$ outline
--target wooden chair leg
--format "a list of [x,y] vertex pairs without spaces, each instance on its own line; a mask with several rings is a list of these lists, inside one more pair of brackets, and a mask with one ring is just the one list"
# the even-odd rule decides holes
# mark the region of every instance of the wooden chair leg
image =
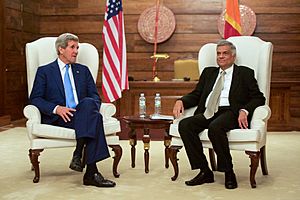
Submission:
[[177,179],[179,172],[178,162],[176,162],[180,159],[177,158],[177,154],[182,147],[180,146],[171,146],[168,148],[169,154],[168,152],[169,158],[173,166],[174,170],[174,176],[172,177],[171,178],[172,181],[175,181]]
[[260,152],[256,152],[246,151],[245,153],[248,155],[251,160],[250,171],[250,183],[252,188],[256,188],[256,185],[255,176],[259,163]]
[[29,157],[33,168],[35,172],[35,177],[33,178],[33,182],[36,183],[38,183],[40,179],[40,174],[39,163],[38,158],[40,154],[44,149],[33,149],[35,150],[29,149]]
[[213,149],[211,148],[209,148],[209,152],[210,162],[212,170],[212,171],[216,171],[217,169],[216,161],[215,157],[215,153]]
[[120,160],[122,156],[122,149],[120,145],[109,145],[109,147],[111,147],[115,154],[116,155],[112,158],[114,159],[113,164],[113,173],[114,177],[118,178],[120,175],[117,170],[118,169],[118,165]]
[[260,149],[261,155],[260,153],[261,168],[263,175],[268,175],[268,172],[266,158],[266,153],[265,146],[264,146]]

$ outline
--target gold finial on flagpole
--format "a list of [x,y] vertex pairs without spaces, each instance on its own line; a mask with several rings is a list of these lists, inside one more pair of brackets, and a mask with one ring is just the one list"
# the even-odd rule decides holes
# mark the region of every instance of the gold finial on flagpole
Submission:
[[153,73],[153,81],[155,82],[159,82],[160,80],[158,77],[156,67],[156,63],[157,63],[159,59],[168,59],[169,57],[169,55],[165,53],[163,54],[155,54],[150,57],[150,58],[155,59],[154,61],[155,65],[154,63],[155,67]]

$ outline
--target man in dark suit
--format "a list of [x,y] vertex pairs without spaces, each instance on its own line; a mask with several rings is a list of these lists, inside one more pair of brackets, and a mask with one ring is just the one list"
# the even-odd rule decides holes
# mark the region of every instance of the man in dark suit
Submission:
[[[75,63],[78,52],[79,44],[79,40],[77,36],[69,33],[64,33],[58,37],[55,44],[58,56],[56,60],[44,66],[39,67],[37,71],[32,91],[30,97],[30,103],[38,107],[41,113],[42,123],[75,129],[77,143],[70,166],[72,170],[82,172],[84,164],[87,164],[87,168],[83,178],[83,185],[91,185],[99,187],[115,187],[115,182],[105,179],[98,170],[96,163],[109,157],[109,153],[104,133],[102,115],[99,113],[101,102],[95,83],[87,66]],[[84,145],[86,148],[86,163],[81,163]]]
[[[208,129],[208,135],[217,156],[217,170],[225,173],[225,188],[230,189],[238,188],[235,174],[233,170],[233,166],[226,132],[236,128],[247,129],[255,108],[265,104],[265,98],[259,89],[252,69],[244,66],[238,66],[234,63],[236,56],[236,48],[230,41],[222,40],[218,42],[216,50],[218,67],[206,67],[201,74],[200,79],[195,89],[190,93],[177,100],[173,109],[173,113],[177,118],[186,109],[191,107],[198,106],[193,116],[181,120],[179,124],[179,132],[184,144],[192,169],[200,169],[199,174],[191,180],[184,182],[188,185],[191,186],[214,182],[214,175],[208,166],[207,160],[203,152],[203,147],[198,135],[203,129]],[[219,79],[223,81],[219,94],[216,98],[216,106],[211,109],[213,98],[217,90]],[[210,115],[209,109],[213,111]]]

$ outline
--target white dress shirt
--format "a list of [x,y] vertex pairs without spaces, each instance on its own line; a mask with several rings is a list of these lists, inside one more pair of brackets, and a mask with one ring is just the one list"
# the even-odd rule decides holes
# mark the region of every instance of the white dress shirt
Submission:
[[[232,64],[232,66],[228,68],[225,70],[224,81],[224,86],[221,92],[219,106],[230,106],[229,99],[229,93],[231,85],[232,80],[233,70],[234,66]],[[215,81],[213,88],[213,89],[208,96],[206,100],[205,107],[207,107],[208,101],[211,96],[211,94],[215,87],[217,81]],[[222,69],[220,67],[220,70],[216,80],[218,80],[221,75],[221,73]]]
[[[232,81],[233,72],[234,68],[234,65],[233,65],[225,70],[224,81],[224,86],[222,90],[220,95],[220,99],[219,106],[230,106],[229,99],[229,94]],[[208,101],[211,95],[212,91],[211,91],[206,100],[205,107],[207,107]],[[221,67],[218,76],[216,80],[218,80],[218,79],[221,75],[222,68],[221,70]],[[249,113],[246,109],[241,109],[241,110],[246,112],[246,115],[250,114]],[[213,88],[214,90],[217,81],[215,81],[215,83]]]
[[[76,89],[73,75],[71,65],[70,65],[69,69],[68,73],[69,72],[70,79],[72,87],[72,92],[73,90],[74,99],[77,106],[78,102],[78,98]],[[64,76],[66,72],[66,68],[65,65],[67,65],[58,58],[57,60],[61,75],[63,83],[64,83]],[[56,108],[57,110],[58,105],[54,108],[53,113],[56,113]]]

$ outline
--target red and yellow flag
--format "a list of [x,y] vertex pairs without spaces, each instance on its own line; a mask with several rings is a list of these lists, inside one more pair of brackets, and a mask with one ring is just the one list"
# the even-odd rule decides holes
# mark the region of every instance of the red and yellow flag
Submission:
[[235,36],[240,36],[242,32],[241,29],[241,20],[239,6],[238,0],[226,0],[226,10],[225,17],[224,38],[227,39],[228,37]]

